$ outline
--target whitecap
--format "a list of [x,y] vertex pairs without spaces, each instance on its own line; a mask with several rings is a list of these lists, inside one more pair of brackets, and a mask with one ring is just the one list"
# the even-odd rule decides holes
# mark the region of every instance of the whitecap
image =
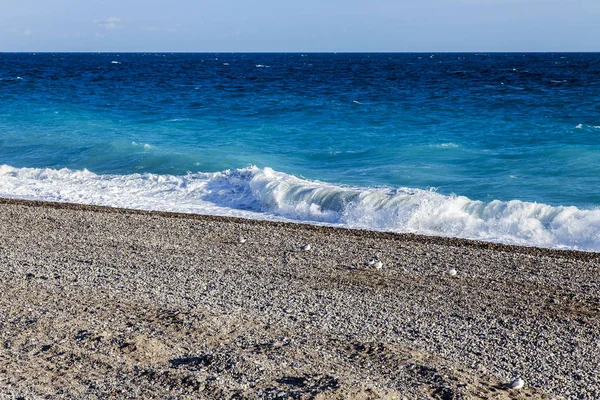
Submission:
[[579,124],[574,128],[577,129],[582,129],[583,128],[583,124]]
[[153,148],[153,146],[147,143],[138,143],[134,141],[133,140],[131,144],[134,146],[140,146],[144,148],[145,149],[149,149]]
[[448,143],[435,144],[430,146],[430,147],[439,148],[457,148],[460,146],[457,144],[452,142],[448,142]]
[[111,64],[121,64],[121,62],[117,61],[111,61]]

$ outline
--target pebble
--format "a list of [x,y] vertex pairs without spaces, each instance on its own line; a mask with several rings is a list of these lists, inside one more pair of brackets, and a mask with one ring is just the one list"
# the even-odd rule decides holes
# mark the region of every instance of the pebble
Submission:
[[312,247],[311,246],[310,244],[307,244],[305,245],[301,248],[305,251],[310,251]]
[[[600,398],[597,376],[597,304],[599,283],[597,254],[518,248],[501,251],[463,243],[461,239],[405,239],[395,235],[265,223],[239,222],[195,216],[189,219],[115,211],[84,212],[78,206],[37,208],[4,204],[0,209],[0,326],[4,350],[0,375],[22,392],[48,393],[48,397],[77,397],[76,387],[85,389],[91,396],[104,397],[109,389],[139,390],[138,397],[151,398],[170,391],[177,397],[231,398],[242,389],[247,398],[273,398],[281,391],[292,397],[311,397],[317,388],[324,388],[322,398],[358,398],[357,388],[374,378],[378,391],[402,388],[401,394],[390,392],[390,397],[422,398],[423,384],[444,394],[448,388],[467,397],[495,397],[497,376],[509,378],[501,382],[507,396],[534,398],[540,391],[552,398]],[[61,351],[73,352],[90,345],[100,354],[112,355],[115,346],[139,339],[140,350],[103,358],[107,364],[83,357],[79,371],[94,371],[88,382],[71,365],[71,357],[52,357],[53,371],[38,366]],[[526,365],[528,379],[521,390],[504,385],[526,371],[515,371],[516,365]],[[31,354],[22,359],[16,339],[26,329]],[[129,361],[146,363],[147,377],[118,366]],[[197,236],[213,238],[216,231],[234,245],[220,247],[220,240],[197,240]],[[53,217],[51,226],[38,227],[40,212]],[[372,271],[379,260],[391,263],[384,274]],[[504,313],[516,305],[525,305],[534,312]],[[243,235],[252,238],[252,249],[235,241]],[[144,251],[115,252],[115,240],[122,249],[144,247]],[[446,279],[449,285],[429,280],[431,272]],[[304,244],[316,242],[315,252],[302,253]],[[157,351],[147,338],[168,342]],[[221,386],[207,379],[216,373],[224,379]],[[366,269],[355,274],[342,269],[347,265]],[[177,377],[193,374],[192,387]],[[449,268],[461,268],[460,276],[451,278]],[[147,307],[159,299],[161,312]],[[293,341],[290,346],[278,338],[286,334]],[[477,279],[461,279],[472,275],[467,271],[476,271]],[[96,339],[104,331],[111,333],[106,339]],[[126,304],[113,302],[114,296],[126,300]],[[553,297],[566,305],[557,309]],[[411,274],[399,275],[404,265]],[[527,281],[526,290],[514,283]],[[31,323],[42,316],[47,323]],[[249,389],[242,385],[261,380]],[[79,332],[83,320],[88,331]],[[115,264],[122,279],[116,280]],[[53,345],[44,353],[43,345]]]
[[378,262],[375,262],[374,267],[379,270],[382,269],[383,265],[384,264],[380,261],[376,261]]
[[457,270],[453,268],[446,271],[447,274],[452,277],[457,276]]
[[505,385],[507,388],[514,389],[518,390],[523,388],[525,383],[523,379],[522,378],[518,378],[510,382]]
[[242,244],[246,242],[247,240],[247,239],[241,236],[238,239],[238,243]]

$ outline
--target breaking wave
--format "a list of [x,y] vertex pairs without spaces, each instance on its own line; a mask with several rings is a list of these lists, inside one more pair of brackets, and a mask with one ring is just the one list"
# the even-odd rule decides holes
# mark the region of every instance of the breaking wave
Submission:
[[331,225],[352,228],[458,237],[514,244],[564,249],[576,249],[600,252],[600,208],[582,209],[572,206],[553,206],[516,200],[481,202],[463,196],[445,195],[432,191],[406,188],[392,189],[342,186],[303,179],[267,168],[251,167],[212,173],[191,173],[183,176],[150,174],[112,175],[100,175],[86,170],[18,168],[2,164],[0,168],[0,196],[51,201],[79,203],[149,210],[170,211]]

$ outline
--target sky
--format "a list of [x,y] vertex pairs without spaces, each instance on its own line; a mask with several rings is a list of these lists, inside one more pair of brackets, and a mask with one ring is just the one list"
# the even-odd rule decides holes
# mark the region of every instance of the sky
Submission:
[[1,0],[0,5],[0,51],[52,52],[57,51],[113,51],[272,52],[389,51],[393,52],[500,51],[600,51],[600,0],[252,0]]

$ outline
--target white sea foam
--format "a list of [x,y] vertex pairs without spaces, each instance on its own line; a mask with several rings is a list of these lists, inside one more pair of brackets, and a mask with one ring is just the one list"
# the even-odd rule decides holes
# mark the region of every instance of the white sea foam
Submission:
[[459,146],[458,144],[451,142],[447,142],[449,143],[444,143],[432,145],[429,147],[440,148],[458,148]]
[[154,146],[149,145],[151,144],[143,143],[138,143],[134,141],[130,144],[132,144],[132,146],[141,146],[145,149],[150,149]]
[[197,173],[180,176],[148,174],[114,175],[99,175],[86,170],[17,168],[2,164],[0,168],[0,196],[102,205],[140,209],[237,216],[258,219],[296,221],[356,228],[459,237],[543,247],[580,249],[600,252],[600,208],[586,210],[575,207],[558,207],[516,200],[483,202],[471,200],[463,196],[448,196],[432,191],[403,188],[398,189],[349,187],[305,180],[267,168],[261,169],[255,167],[212,173]]
[[589,125],[585,124],[579,124],[574,128],[577,129],[600,129],[600,126]]

